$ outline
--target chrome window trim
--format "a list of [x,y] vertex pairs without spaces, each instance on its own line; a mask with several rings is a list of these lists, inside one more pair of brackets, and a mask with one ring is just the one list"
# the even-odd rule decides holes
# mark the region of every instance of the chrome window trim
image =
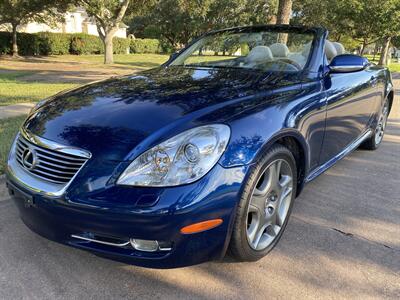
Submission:
[[[8,175],[10,180],[14,182],[18,186],[34,193],[53,198],[57,198],[61,197],[80,172],[85,166],[91,157],[91,153],[87,151],[72,147],[61,145],[43,138],[34,135],[21,128],[14,141],[11,148],[7,162],[6,174]],[[75,175],[65,184],[57,184],[43,179],[30,173],[22,168],[17,161],[16,154],[16,147],[18,139],[21,135],[29,141],[35,143],[39,146],[68,154],[77,155],[87,159],[77,171]]]

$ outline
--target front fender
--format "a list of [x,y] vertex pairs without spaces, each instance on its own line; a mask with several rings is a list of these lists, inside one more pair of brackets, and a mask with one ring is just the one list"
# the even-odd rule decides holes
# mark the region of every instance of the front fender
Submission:
[[252,136],[242,136],[231,141],[231,145],[228,149],[220,163],[223,167],[227,168],[253,164],[273,145],[284,138],[291,138],[295,140],[301,151],[304,155],[304,166],[307,171],[309,167],[310,148],[302,134],[297,129],[291,128],[283,128],[269,135],[267,134],[264,136],[256,134]]

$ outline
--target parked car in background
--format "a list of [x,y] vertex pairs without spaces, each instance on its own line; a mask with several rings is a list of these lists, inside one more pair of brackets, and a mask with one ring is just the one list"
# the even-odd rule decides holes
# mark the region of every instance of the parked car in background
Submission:
[[167,268],[186,266],[224,257],[228,248],[239,261],[254,261],[264,257],[277,244],[285,229],[296,197],[305,185],[359,146],[373,150],[381,144],[393,99],[393,87],[389,70],[371,64],[366,58],[347,53],[341,44],[329,42],[326,29],[282,25],[242,27],[211,32],[194,41],[159,68],[91,84],[50,98],[40,103],[33,109],[16,138],[9,155],[7,171],[7,185],[19,209],[22,219],[29,228],[47,238],[117,260],[148,267]]

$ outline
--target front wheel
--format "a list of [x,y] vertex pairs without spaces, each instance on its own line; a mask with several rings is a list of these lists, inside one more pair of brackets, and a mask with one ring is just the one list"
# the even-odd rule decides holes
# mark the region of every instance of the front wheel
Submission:
[[373,133],[370,138],[363,143],[361,147],[364,149],[371,150],[376,150],[380,145],[383,139],[383,138],[385,131],[389,113],[389,101],[386,97],[384,104],[380,113],[377,125]]
[[263,156],[251,171],[245,184],[244,188],[237,212],[230,244],[230,251],[238,260],[245,261],[255,261],[265,256],[278,242],[287,224],[292,207],[296,192],[297,173],[295,160],[292,154],[286,147],[279,145],[275,145],[268,151]]

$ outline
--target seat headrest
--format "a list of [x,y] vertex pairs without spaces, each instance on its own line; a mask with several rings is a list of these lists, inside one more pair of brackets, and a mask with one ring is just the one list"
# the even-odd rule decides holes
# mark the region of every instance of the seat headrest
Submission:
[[325,53],[327,57],[327,58],[330,62],[336,55],[337,57],[337,51],[335,47],[331,41],[326,40],[325,47]]
[[288,57],[288,56],[290,52],[288,48],[285,44],[281,43],[277,43],[270,45],[270,47],[269,47],[274,57],[284,57],[284,58]]
[[256,46],[250,51],[246,58],[247,62],[250,63],[258,63],[271,60],[273,59],[273,56],[271,50],[266,46]]
[[332,44],[333,44],[337,52],[337,55],[345,54],[345,52],[346,52],[344,47],[341,43],[337,42],[333,42]]

